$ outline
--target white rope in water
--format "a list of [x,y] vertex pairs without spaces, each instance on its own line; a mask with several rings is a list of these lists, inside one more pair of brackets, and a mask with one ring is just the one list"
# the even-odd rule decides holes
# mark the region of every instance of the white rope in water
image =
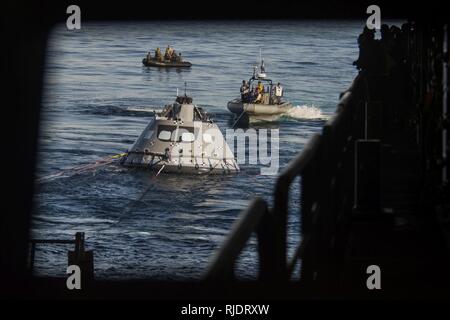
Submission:
[[94,163],[86,164],[72,167],[62,170],[59,172],[52,174],[36,179],[36,183],[41,183],[57,177],[63,176],[68,177],[78,174],[86,173],[86,172],[94,170],[98,168],[109,164],[123,157],[127,153],[122,153],[112,156],[108,156],[95,161]]
[[[98,160],[94,163],[81,165],[72,167],[53,174],[48,175],[35,180],[39,183],[50,180],[50,179],[65,175],[65,177],[69,177],[78,174],[87,172],[93,170],[111,163],[120,159],[128,153],[122,153],[117,155],[109,156],[105,157]],[[136,199],[130,201],[123,209],[122,213],[117,221],[111,225],[106,226],[97,230],[99,231],[107,229],[121,222],[123,218],[127,216],[126,213],[130,212],[134,208],[137,203],[139,203],[148,192],[155,187],[155,184],[149,184],[143,191]],[[166,165],[164,164],[159,170],[156,174],[153,179],[156,179],[159,175],[164,169]]]
[[[139,196],[135,199],[130,201],[124,208],[118,220],[112,224],[98,230],[99,231],[101,231],[112,227],[120,223],[123,219],[123,218],[127,217],[127,213],[129,213],[135,206],[138,203],[143,199],[146,194],[156,186],[155,184],[149,184]],[[165,167],[165,163],[160,169],[156,175],[152,178],[152,180],[156,179],[161,172],[162,172]]]
[[165,167],[165,163],[160,169],[156,175],[155,177],[159,177],[158,176],[162,171]]
[[235,127],[235,126],[244,114],[245,112],[245,110],[243,111],[242,112],[234,123],[231,128],[234,129]]

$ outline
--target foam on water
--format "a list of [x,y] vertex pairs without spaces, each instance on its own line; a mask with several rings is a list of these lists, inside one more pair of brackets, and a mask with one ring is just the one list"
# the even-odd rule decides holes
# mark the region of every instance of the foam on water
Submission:
[[306,105],[297,105],[288,111],[284,116],[296,119],[327,119],[329,116],[323,114],[321,109],[313,105],[310,106]]

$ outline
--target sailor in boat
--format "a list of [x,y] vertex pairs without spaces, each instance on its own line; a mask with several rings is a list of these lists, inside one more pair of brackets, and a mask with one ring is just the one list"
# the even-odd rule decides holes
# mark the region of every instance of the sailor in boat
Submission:
[[274,88],[274,92],[273,97],[274,95],[274,102],[277,104],[281,104],[281,100],[283,95],[283,89],[279,81],[276,86]]
[[264,93],[265,93],[264,86],[261,81],[258,81],[258,83],[255,89],[255,97],[254,103],[261,103],[264,101],[262,101]]
[[182,62],[181,53],[177,54],[175,50],[174,49],[170,58],[170,61],[173,62]]
[[248,84],[244,79],[242,82],[242,84],[240,89],[241,95],[241,100],[244,102],[250,102],[250,88]]
[[[157,47],[157,49],[155,51],[155,59],[160,62],[162,62],[163,61],[162,56],[162,54],[159,47]],[[148,61],[150,61],[149,59]]]
[[181,52],[177,55],[176,56],[176,62],[182,62],[183,61],[182,58]]
[[164,56],[165,60],[172,61],[172,59],[174,55],[174,49],[168,45],[165,51],[165,55]]

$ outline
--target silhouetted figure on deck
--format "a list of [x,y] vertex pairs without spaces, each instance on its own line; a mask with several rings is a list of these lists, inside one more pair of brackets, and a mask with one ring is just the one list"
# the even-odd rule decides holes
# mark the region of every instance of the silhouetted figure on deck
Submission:
[[358,70],[362,70],[370,74],[382,74],[386,73],[386,61],[384,53],[379,40],[375,40],[375,30],[367,28],[367,26],[365,26],[363,31],[358,38],[358,44],[360,49],[359,58],[352,63],[357,67]]
[[382,48],[383,49],[387,52],[390,53],[393,44],[392,40],[393,41],[391,33],[388,25],[387,24],[383,24],[380,29],[381,37],[381,38],[379,41]]
[[379,58],[383,59],[384,67],[384,73],[389,73],[394,66],[398,63],[393,57],[394,53],[393,52],[395,48],[396,42],[394,36],[395,29],[391,28],[386,24],[382,24],[380,29],[381,37],[379,41],[382,52],[382,56]]
[[394,61],[398,64],[402,64],[404,63],[403,42],[403,37],[402,30],[399,28],[395,26],[391,26],[390,30],[392,41],[390,53]]
[[375,31],[367,28],[367,25],[359,36],[358,38],[358,42],[359,50],[360,50],[358,59],[352,63],[357,67],[358,70],[365,69],[368,67],[370,58],[370,52],[374,45],[375,41],[374,37]]

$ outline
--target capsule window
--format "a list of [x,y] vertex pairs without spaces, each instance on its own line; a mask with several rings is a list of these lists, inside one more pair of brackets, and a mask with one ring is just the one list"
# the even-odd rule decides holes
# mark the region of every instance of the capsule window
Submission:
[[171,140],[172,132],[164,130],[163,130],[159,132],[158,139],[162,141],[169,141]]
[[183,134],[182,132],[181,141],[184,142],[193,142],[195,140],[195,136],[194,133],[188,132],[184,132]]
[[162,141],[175,141],[176,127],[177,126],[159,125],[158,128],[158,139]]
[[192,127],[180,126],[178,129],[178,138],[173,140],[173,141],[184,142],[192,142],[194,141],[197,134]]

